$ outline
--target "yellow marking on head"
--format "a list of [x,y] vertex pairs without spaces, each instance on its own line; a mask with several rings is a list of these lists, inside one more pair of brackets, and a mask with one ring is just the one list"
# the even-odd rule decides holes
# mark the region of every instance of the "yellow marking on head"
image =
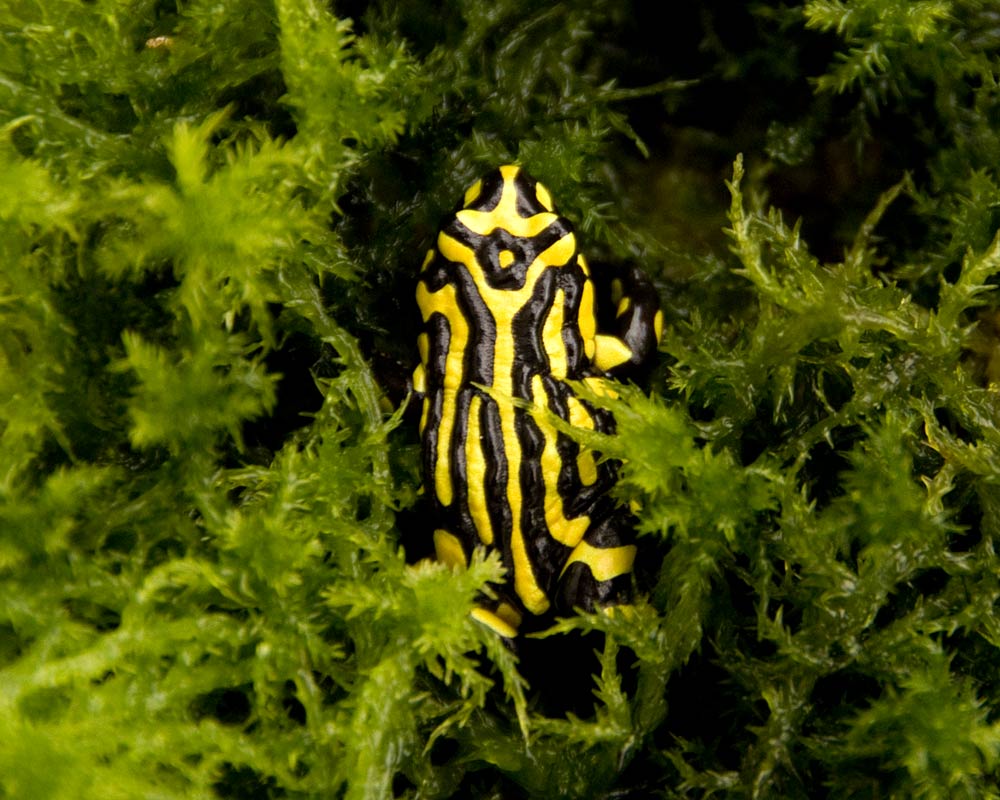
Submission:
[[582,254],[578,254],[577,262],[585,276],[589,278],[591,274],[590,271],[589,266],[585,258]]
[[548,211],[554,211],[554,204],[550,193],[544,185],[540,183],[536,183],[536,197],[539,203]]
[[426,365],[429,357],[429,338],[427,332],[423,332],[418,335],[417,342],[418,349],[420,360],[422,365]]
[[502,250],[498,255],[498,261],[501,268],[508,268],[515,260],[515,256],[513,252],[509,250]]
[[436,529],[433,534],[433,539],[437,560],[452,567],[468,568],[467,558],[461,543],[457,536],[443,529]]
[[662,338],[663,326],[663,314],[662,310],[657,310],[653,322],[654,331],[657,343],[659,344]]
[[467,207],[480,196],[482,188],[482,180],[476,180],[466,191],[463,200],[463,206]]
[[616,311],[616,318],[623,316],[631,307],[631,297],[625,296],[621,298]]
[[565,294],[562,289],[558,289],[555,294],[552,305],[544,321],[542,333],[542,343],[549,360],[549,372],[553,377],[562,379],[566,377],[568,365],[568,361],[565,344],[562,336],[564,321]]
[[557,219],[557,215],[551,211],[539,213],[527,218],[521,217],[517,209],[518,189],[514,181],[520,171],[519,167],[512,165],[506,165],[499,168],[504,182],[500,201],[493,211],[478,211],[467,208],[457,212],[456,216],[461,223],[477,234],[487,235],[498,227],[505,229],[515,236],[530,237],[535,236]]
[[[590,517],[583,516],[570,519],[566,517],[563,500],[558,491],[558,480],[562,462],[556,446],[557,432],[554,428],[544,417],[539,415],[535,419],[544,441],[540,462],[544,486],[544,505],[546,524],[549,534],[559,542],[569,547],[575,547],[582,539],[590,524]],[[532,401],[534,405],[542,408],[547,407],[547,398],[541,376],[536,374],[532,380]]]
[[536,263],[540,262],[544,265],[561,267],[567,263],[576,251],[575,234],[569,233],[558,240],[537,256]]
[[[577,455],[577,472],[582,485],[589,486],[597,480],[597,468],[596,461],[593,451],[588,448],[581,446]],[[578,399],[571,394],[567,399],[569,422],[575,427],[593,429],[593,419]]]
[[[463,379],[464,357],[469,338],[469,327],[464,315],[458,305],[456,288],[449,284],[434,292],[429,291],[425,283],[420,280],[417,287],[417,301],[425,322],[436,312],[443,314],[448,321],[450,334],[443,378],[443,408],[452,410],[456,401],[457,392]],[[451,504],[453,497],[453,489],[450,472],[451,464],[451,443],[454,425],[454,414],[443,413],[437,435],[436,461],[434,467],[434,479],[435,491],[441,504],[446,506]]]
[[477,621],[491,629],[498,634],[506,638],[514,638],[517,634],[517,628],[495,613],[481,607],[472,609],[470,616]]
[[632,569],[637,549],[635,545],[626,545],[617,547],[603,548],[594,547],[585,541],[581,541],[573,551],[564,568],[563,573],[572,563],[584,563],[589,567],[592,574],[597,581],[602,582],[629,573]]
[[433,260],[435,256],[435,249],[429,249],[425,257],[421,267],[421,271],[427,268],[427,267]]
[[594,292],[593,283],[589,280],[585,280],[582,291],[578,319],[579,330],[583,340],[584,352],[587,358],[592,360],[595,352],[596,318],[594,303]]
[[487,487],[485,485],[486,463],[480,429],[481,397],[476,395],[471,398],[468,415],[468,426],[465,444],[466,474],[468,489],[468,508],[480,541],[487,546],[493,543],[493,530],[486,502]]
[[595,338],[595,346],[594,363],[599,369],[607,371],[627,362],[632,358],[633,352],[626,343],[617,337],[601,334],[597,334]]
[[415,392],[422,394],[426,392],[426,372],[423,363],[421,363],[414,369],[412,377],[412,385]]

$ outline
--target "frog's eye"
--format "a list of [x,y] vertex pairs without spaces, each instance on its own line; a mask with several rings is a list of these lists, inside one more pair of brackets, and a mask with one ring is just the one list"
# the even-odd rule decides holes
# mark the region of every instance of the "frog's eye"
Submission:
[[551,195],[547,188],[542,183],[536,183],[535,191],[537,200],[546,210],[550,212],[554,210]]
[[480,179],[475,182],[466,190],[463,201],[463,207],[468,208],[479,196],[482,190],[482,180]]

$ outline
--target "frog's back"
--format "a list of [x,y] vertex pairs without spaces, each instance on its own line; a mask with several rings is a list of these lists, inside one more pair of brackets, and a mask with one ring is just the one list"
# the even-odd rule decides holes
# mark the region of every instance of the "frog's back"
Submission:
[[546,410],[576,425],[609,432],[614,420],[577,398],[565,379],[587,379],[595,374],[589,367],[595,330],[593,290],[585,260],[578,254],[572,225],[556,212],[547,191],[518,168],[507,165],[485,176],[467,191],[462,208],[445,223],[423,266],[417,296],[426,327],[420,343],[425,394],[421,425],[426,485],[440,527],[436,534],[438,553],[462,562],[478,543],[500,550],[519,602],[531,613],[544,613],[562,565],[588,529],[590,509],[613,479],[611,464],[597,464],[592,453],[555,429],[543,415],[533,414],[524,404]]

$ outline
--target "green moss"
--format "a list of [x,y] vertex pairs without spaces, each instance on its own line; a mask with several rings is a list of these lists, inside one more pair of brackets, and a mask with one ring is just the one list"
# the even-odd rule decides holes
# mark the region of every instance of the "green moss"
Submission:
[[[676,7],[669,27],[655,23],[645,4],[491,2],[323,4],[309,0],[229,3],[7,2],[0,32],[0,798],[437,797],[1000,797],[1000,563],[1000,324],[995,291],[1000,273],[1000,112],[997,8],[983,2],[874,0]],[[634,506],[641,539],[640,597],[627,613],[574,616],[513,650],[467,615],[479,590],[502,572],[496,557],[480,558],[462,575],[416,557],[426,545],[415,432],[401,379],[416,361],[413,279],[441,216],[479,172],[516,159],[549,185],[593,261],[640,262],[658,282],[668,325],[650,381],[601,399],[618,417],[617,435],[574,434],[623,463],[618,499]]]

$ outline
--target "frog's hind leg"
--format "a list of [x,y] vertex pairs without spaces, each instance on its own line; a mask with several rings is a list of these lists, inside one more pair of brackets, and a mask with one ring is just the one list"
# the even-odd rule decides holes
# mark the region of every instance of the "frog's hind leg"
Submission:
[[656,289],[645,273],[633,266],[615,267],[602,263],[594,265],[593,278],[597,295],[599,329],[595,339],[594,363],[600,369],[617,378],[634,378],[649,364],[662,336],[663,316]]
[[625,509],[616,508],[602,520],[591,527],[580,542],[571,552],[559,579],[554,605],[558,614],[570,614],[575,607],[590,611],[595,608],[629,603],[632,592],[632,570],[636,552],[630,514]]

